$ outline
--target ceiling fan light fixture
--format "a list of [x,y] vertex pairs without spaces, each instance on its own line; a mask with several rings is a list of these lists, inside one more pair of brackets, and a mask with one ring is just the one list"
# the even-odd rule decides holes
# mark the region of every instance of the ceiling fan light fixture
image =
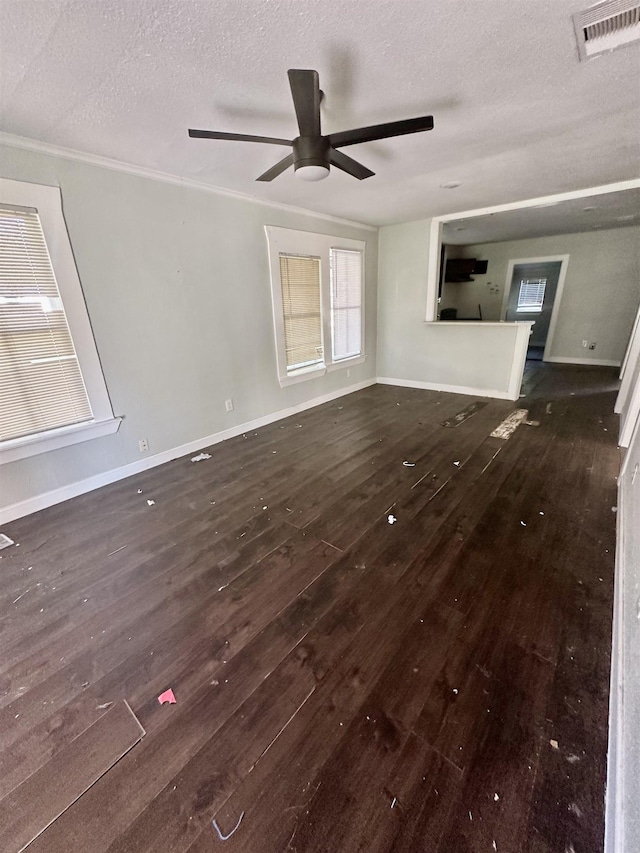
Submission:
[[296,168],[295,175],[302,180],[308,182],[315,182],[323,180],[329,176],[329,167],[321,165],[303,165]]

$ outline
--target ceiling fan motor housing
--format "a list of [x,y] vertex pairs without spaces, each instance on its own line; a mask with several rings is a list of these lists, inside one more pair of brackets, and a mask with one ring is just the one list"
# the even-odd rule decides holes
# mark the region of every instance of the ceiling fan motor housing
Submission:
[[328,169],[330,165],[330,142],[328,137],[322,136],[301,136],[292,141],[292,145],[294,161],[294,170],[304,167],[311,166],[321,166]]

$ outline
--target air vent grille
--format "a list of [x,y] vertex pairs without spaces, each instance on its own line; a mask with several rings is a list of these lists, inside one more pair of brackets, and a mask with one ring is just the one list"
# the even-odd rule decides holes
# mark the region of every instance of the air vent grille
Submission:
[[580,59],[584,60],[601,53],[613,50],[624,45],[640,40],[640,2],[636,0],[607,0],[573,16]]

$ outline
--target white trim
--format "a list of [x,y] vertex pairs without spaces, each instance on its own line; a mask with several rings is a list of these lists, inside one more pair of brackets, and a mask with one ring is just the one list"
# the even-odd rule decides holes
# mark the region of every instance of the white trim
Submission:
[[327,370],[324,364],[318,364],[299,369],[279,378],[280,387],[285,387],[312,379],[319,378],[325,375]]
[[532,321],[525,321],[515,324],[518,326],[511,367],[507,392],[508,399],[515,400],[519,399],[529,343],[529,339],[531,335],[533,323]]
[[638,375],[635,385],[630,394],[625,410],[621,419],[619,441],[620,446],[626,448],[630,446],[632,438],[636,429],[640,429],[640,375]]
[[438,217],[439,221],[444,223],[462,218],[469,218],[479,216],[553,204],[565,201],[573,200],[633,189],[640,188],[640,178],[636,178],[604,185],[529,199],[482,208],[447,214]]
[[639,307],[620,373],[621,384],[614,407],[614,413],[621,414],[625,408],[632,385],[634,374],[640,358],[640,307]]
[[0,443],[0,465],[16,461],[28,457],[57,449],[114,433],[118,431],[122,418],[117,417],[102,421],[94,421],[86,423],[75,424],[38,434],[10,440]]
[[426,320],[435,320],[437,311],[438,276],[440,261],[440,248],[442,229],[442,224],[460,219],[535,207],[595,196],[632,189],[640,188],[640,178],[638,178],[589,188],[487,207],[446,214],[431,219],[429,246],[429,259],[427,271],[427,297]]
[[414,388],[424,390],[431,390],[466,395],[496,398],[499,399],[511,399],[508,395],[508,391],[503,391],[492,389],[483,389],[479,388],[441,383],[383,377],[377,377],[378,384],[392,385],[396,386]]
[[620,367],[620,360],[595,359],[572,357],[567,357],[553,356],[544,359],[545,362],[556,363],[561,363],[581,365],[605,366],[612,367]]
[[514,327],[524,325],[532,326],[534,321],[485,321],[479,320],[467,320],[453,321],[447,320],[423,321],[428,325],[460,327],[472,327],[476,328],[480,327],[484,328],[493,327]]
[[[280,386],[283,387],[320,376],[327,371],[359,364],[364,359],[365,325],[365,292],[366,242],[336,235],[265,225],[264,229],[267,243],[276,355],[277,374]],[[287,371],[285,347],[284,324],[279,257],[281,253],[320,258],[320,295],[323,362],[292,372]],[[330,254],[332,249],[342,249],[360,252],[362,256],[361,303],[361,352],[349,358],[333,361],[333,350],[331,321],[330,276]]]
[[378,231],[378,226],[363,223],[333,216],[332,215],[269,200],[231,190],[213,186],[203,182],[97,155],[90,154],[40,141],[0,132],[0,143],[11,147],[38,152],[47,155],[84,163],[148,179],[212,193],[218,195],[252,203],[299,215],[309,216],[351,227],[373,231]]
[[558,278],[545,345],[543,356],[543,361],[553,360],[547,355],[550,353],[556,328],[560,306],[565,284],[570,255],[565,254],[521,259],[510,259],[508,263],[501,313],[501,318],[505,318],[507,312],[514,267],[517,265],[551,263],[560,262],[561,265]]
[[[3,203],[32,207],[37,210],[76,354],[95,423],[105,423],[113,420],[114,416],[99,358],[63,213],[60,188],[26,182],[0,178],[0,198]],[[34,442],[29,442],[30,452],[22,455],[30,455],[40,452]],[[0,443],[0,449],[13,447],[10,442]],[[75,443],[73,438],[67,443]]]
[[354,357],[339,360],[334,362],[326,367],[326,372],[333,372],[342,369],[349,368],[366,362],[366,355],[362,354]]
[[299,404],[292,406],[182,445],[68,485],[4,507],[0,507],[0,524],[5,524],[53,505],[173,460],[193,453],[226,440],[354,392],[376,384],[376,379],[372,378],[320,396]]
[[442,234],[443,219],[439,217],[432,219],[429,232],[429,249],[427,271],[427,299],[425,319],[429,322],[433,322],[438,321],[437,315],[438,311],[438,294],[440,273]]

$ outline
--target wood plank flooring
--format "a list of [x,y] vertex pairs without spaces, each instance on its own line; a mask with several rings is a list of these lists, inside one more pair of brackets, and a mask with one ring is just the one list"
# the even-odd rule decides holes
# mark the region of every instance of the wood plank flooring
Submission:
[[[0,815],[40,772],[76,773],[68,751],[114,702],[127,700],[147,734],[28,847],[29,853],[164,851],[263,853],[400,853],[596,853],[603,848],[604,804],[618,450],[614,370],[534,364],[527,369],[522,400],[511,402],[377,385],[213,447],[210,458],[196,463],[184,458],[4,526],[16,544],[0,555],[0,626]],[[529,416],[506,441],[489,435],[515,408],[528,408]],[[29,798],[30,825],[45,817],[42,806]],[[178,704],[160,706],[157,696],[172,687]]]

